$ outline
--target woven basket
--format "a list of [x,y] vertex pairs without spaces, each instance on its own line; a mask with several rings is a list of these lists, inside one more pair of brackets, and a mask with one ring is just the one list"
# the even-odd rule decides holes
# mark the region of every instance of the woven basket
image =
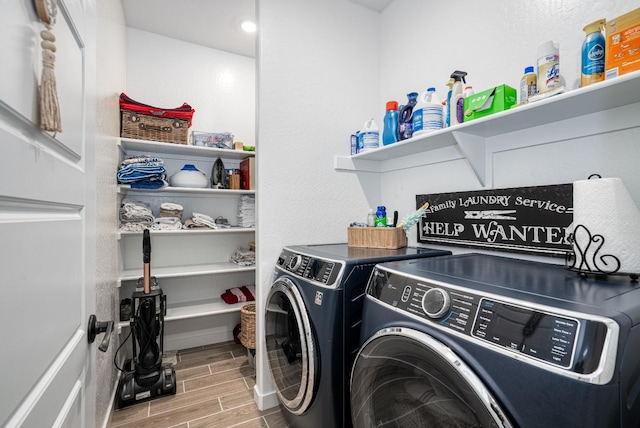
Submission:
[[255,303],[250,303],[244,305],[241,309],[241,327],[240,340],[243,346],[249,349],[255,349],[256,341],[256,327],[255,323],[256,305]]
[[402,248],[407,246],[407,240],[406,233],[403,228],[399,227],[348,227],[348,246],[351,247],[394,249]]
[[121,109],[121,137],[179,144],[187,145],[189,129],[189,121],[185,119],[158,117]]

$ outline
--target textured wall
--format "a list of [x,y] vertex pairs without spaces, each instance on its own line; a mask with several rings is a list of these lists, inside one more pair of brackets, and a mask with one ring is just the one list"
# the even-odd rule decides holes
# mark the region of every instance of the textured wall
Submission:
[[[117,320],[118,305],[117,284],[118,272],[117,241],[117,205],[115,172],[119,161],[117,145],[120,127],[118,96],[125,86],[125,20],[120,2],[97,2],[98,13],[97,28],[96,125],[96,208],[96,315],[99,320]],[[113,365],[113,356],[118,345],[118,334],[114,333],[111,343],[106,353],[99,352],[95,345],[96,363],[96,421],[101,426],[105,426],[110,414],[110,405],[114,391],[117,374]]]
[[531,2],[515,2],[508,0],[497,0],[479,3],[468,0],[454,0],[443,2],[416,0],[396,0],[381,13],[380,48],[381,97],[378,114],[382,115],[385,100],[403,97],[412,90],[421,92],[434,85],[443,97],[450,74],[456,69],[468,72],[468,81],[477,91],[505,83],[517,89],[525,67],[536,64],[538,44],[548,40],[557,40],[560,45],[560,71],[570,89],[577,88],[580,78],[581,45],[585,36],[583,29],[585,25],[602,18],[613,18],[640,6],[639,0],[605,0],[590,2],[587,8],[583,0],[543,0]]
[[[260,305],[264,305],[275,261],[282,245],[346,241],[345,225],[364,216],[368,207],[382,203],[405,214],[415,209],[415,194],[470,190],[482,188],[469,166],[454,146],[432,152],[432,165],[377,175],[336,172],[332,169],[333,155],[348,155],[348,135],[371,116],[381,125],[386,100],[405,100],[407,91],[423,91],[429,86],[437,86],[442,95],[451,72],[457,68],[469,72],[469,82],[478,90],[502,83],[517,87],[525,66],[535,64],[537,45],[552,38],[560,42],[560,69],[569,87],[575,89],[579,76],[580,48],[584,35],[583,26],[602,17],[610,18],[640,6],[640,0],[596,1],[585,7],[583,0],[545,0],[534,2],[452,0],[448,2],[426,2],[422,0],[396,0],[380,14],[344,1],[271,1],[258,3],[260,42],[258,82],[259,139],[258,164],[258,229]],[[526,186],[570,182],[596,172],[621,176],[640,203],[637,173],[628,159],[638,159],[640,147],[631,143],[640,136],[637,122],[631,130],[560,141],[514,150],[498,150],[489,143],[493,165],[490,173],[494,187]],[[266,363],[258,354],[256,398],[259,402],[273,390]],[[580,126],[580,121],[568,121],[567,127]],[[258,336],[265,330],[258,320]],[[417,240],[412,232],[410,245]]]
[[[380,202],[376,176],[336,174],[333,168],[334,154],[349,155],[349,134],[361,127],[365,120],[375,114],[379,87],[377,28],[379,14],[342,0],[319,1],[303,0],[272,0],[258,3],[260,34],[258,84],[258,183],[257,187],[258,219],[257,233],[259,289],[258,305],[263,307],[277,257],[283,245],[345,242],[347,225],[354,220],[365,221],[368,207]],[[273,390],[265,360],[259,360],[257,370],[257,394],[268,394]],[[264,326],[258,321],[259,337]]]
[[[560,44],[560,71],[570,89],[577,89],[580,77],[581,45],[584,38],[583,26],[600,18],[613,18],[640,6],[640,0],[624,1],[597,1],[586,7],[581,0],[550,0],[516,3],[506,0],[479,3],[462,0],[443,2],[424,2],[420,0],[396,0],[381,13],[380,37],[381,90],[377,118],[382,118],[385,101],[392,99],[406,100],[406,93],[412,91],[423,92],[428,86],[436,86],[442,97],[446,95],[446,83],[452,71],[457,69],[469,72],[468,81],[478,91],[503,83],[518,88],[525,66],[535,64],[538,44],[545,40],[557,40]],[[534,131],[541,145],[514,150],[499,149],[489,139],[487,143],[493,167],[489,172],[494,188],[566,183],[587,178],[592,173],[621,178],[640,206],[640,190],[637,169],[630,160],[640,157],[640,146],[629,143],[640,136],[637,121],[628,125],[632,128],[622,132],[598,132],[588,137],[556,141],[541,128]],[[454,147],[432,152],[433,165],[385,174],[381,183],[382,198],[387,206],[397,206],[402,213],[415,209],[414,194],[421,194],[478,189],[482,187],[465,160]],[[579,129],[585,125],[579,120],[566,121],[565,127]],[[525,131],[511,135],[513,142],[532,137]],[[410,244],[417,242],[415,228],[410,235]],[[607,119],[593,117],[594,121]],[[450,25],[455,16],[455,26]]]
[[185,101],[195,109],[191,130],[211,132],[233,132],[236,141],[241,141],[248,145],[254,145],[255,139],[255,59],[225,52],[127,27],[127,95],[137,101],[163,108],[171,108],[179,106]]

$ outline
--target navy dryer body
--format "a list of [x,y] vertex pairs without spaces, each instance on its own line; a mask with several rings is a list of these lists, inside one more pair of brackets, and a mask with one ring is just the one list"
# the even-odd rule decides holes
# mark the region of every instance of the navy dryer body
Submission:
[[284,247],[276,264],[273,283],[267,299],[265,326],[268,360],[284,416],[290,427],[318,428],[351,426],[348,401],[348,381],[352,362],[359,346],[361,314],[364,291],[372,270],[377,263],[450,254],[449,252],[422,248],[405,248],[394,250],[347,247],[346,243],[325,245]]
[[628,277],[616,276],[583,278],[556,265],[478,254],[466,254],[419,260],[412,264],[399,262],[380,264],[373,272],[365,297],[361,340],[363,344],[354,362],[351,383],[351,410],[355,427],[388,426],[532,427],[637,428],[640,423],[640,286]]

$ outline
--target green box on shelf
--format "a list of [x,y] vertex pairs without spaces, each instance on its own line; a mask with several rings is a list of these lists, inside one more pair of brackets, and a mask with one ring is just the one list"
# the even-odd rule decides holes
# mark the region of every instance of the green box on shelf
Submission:
[[510,109],[517,101],[517,93],[515,89],[507,85],[503,84],[475,94],[464,99],[464,122],[481,118],[498,112]]

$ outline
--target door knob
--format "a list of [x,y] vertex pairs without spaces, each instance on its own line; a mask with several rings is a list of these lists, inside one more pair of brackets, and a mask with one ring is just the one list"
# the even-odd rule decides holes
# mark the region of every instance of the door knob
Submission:
[[105,352],[108,348],[113,329],[114,323],[113,321],[105,321],[107,322],[97,321],[96,315],[92,314],[89,319],[88,326],[88,342],[93,343],[97,335],[101,333],[105,333],[104,337],[102,341],[99,346],[99,351]]

